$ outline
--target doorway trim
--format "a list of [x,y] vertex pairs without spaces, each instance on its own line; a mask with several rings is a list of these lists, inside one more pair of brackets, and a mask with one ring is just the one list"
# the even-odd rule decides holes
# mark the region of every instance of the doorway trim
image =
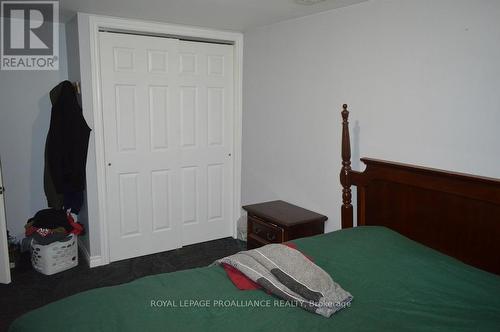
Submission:
[[0,162],[0,238],[0,284],[7,284],[11,283],[10,263],[8,245],[7,228],[5,210],[4,195],[5,189],[3,186],[2,170],[1,159]]
[[[241,204],[242,116],[242,83],[243,61],[243,37],[242,33],[171,24],[78,13],[78,29],[89,27],[87,31],[79,31],[79,38],[89,38],[83,44],[89,44],[89,51],[82,50],[82,43],[80,39],[80,63],[82,75],[82,102],[85,110],[85,103],[92,108],[91,112],[93,119],[93,131],[95,142],[95,154],[97,189],[97,206],[92,208],[98,211],[88,211],[89,224],[97,222],[99,233],[100,251],[96,256],[91,247],[87,249],[90,267],[109,264],[110,260],[109,251],[106,194],[106,166],[104,142],[104,129],[102,117],[102,100],[100,62],[99,31],[104,30],[124,31],[132,33],[183,37],[208,42],[215,41],[233,44],[234,50],[234,118],[233,131],[234,139],[233,164],[234,169],[232,218],[233,224],[233,237],[237,238],[237,224],[242,215]],[[90,52],[89,64],[82,58],[82,52]],[[90,65],[90,75],[84,75],[83,70],[89,71],[86,66]],[[87,177],[87,188],[94,188],[95,184],[89,186],[89,177]],[[85,96],[86,86],[90,94]],[[92,220],[93,216],[99,220]],[[87,24],[79,24],[83,21]],[[93,236],[89,231],[89,237]]]

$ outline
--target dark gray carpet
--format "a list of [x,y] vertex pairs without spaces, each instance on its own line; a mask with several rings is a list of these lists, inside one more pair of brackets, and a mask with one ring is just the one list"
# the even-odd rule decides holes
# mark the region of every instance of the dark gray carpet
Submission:
[[25,255],[16,269],[12,270],[12,283],[8,285],[0,284],[0,331],[6,331],[11,322],[22,314],[46,304],[83,291],[95,288],[115,285],[128,282],[144,276],[206,266],[218,259],[245,249],[245,243],[231,238],[217,240],[188,246],[179,249],[117,262],[104,266],[90,269],[80,255],[80,264],[75,268],[50,276],[46,276],[32,270],[29,260],[29,255]]

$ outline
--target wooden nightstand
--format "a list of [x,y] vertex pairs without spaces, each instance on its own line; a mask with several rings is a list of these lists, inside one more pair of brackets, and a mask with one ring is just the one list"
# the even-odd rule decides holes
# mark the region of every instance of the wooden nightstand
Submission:
[[268,202],[250,205],[242,207],[248,212],[247,223],[247,249],[251,249],[271,243],[283,243],[295,239],[324,233],[324,223],[328,218],[325,216],[299,207],[283,201],[272,201]]

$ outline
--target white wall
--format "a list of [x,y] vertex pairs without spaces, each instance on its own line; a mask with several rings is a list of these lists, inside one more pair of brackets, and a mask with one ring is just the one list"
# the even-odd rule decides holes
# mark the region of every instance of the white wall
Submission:
[[[341,197],[338,176],[340,169],[340,108],[343,103],[350,104],[353,161],[366,156],[500,178],[500,0],[374,0],[360,4],[245,32],[244,74],[242,203],[252,203],[275,199],[283,199],[330,216],[326,230],[340,229],[340,211]],[[353,163],[356,170],[362,168],[357,161]]]
[[50,120],[51,106],[49,95],[50,90],[61,81],[67,79],[67,62],[64,24],[60,24],[60,62],[58,71],[0,71],[0,157],[2,161],[4,184],[6,191],[5,195],[7,224],[8,229],[20,239],[24,236],[24,223],[37,211],[47,207],[46,199],[43,188],[44,154],[45,142]]

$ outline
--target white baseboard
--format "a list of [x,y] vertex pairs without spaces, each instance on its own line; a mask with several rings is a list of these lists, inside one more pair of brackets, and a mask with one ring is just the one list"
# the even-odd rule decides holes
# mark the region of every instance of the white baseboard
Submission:
[[90,259],[89,263],[89,267],[92,268],[97,267],[103,265],[101,256],[91,256]]
[[78,238],[78,244],[79,248],[83,255],[83,257],[86,261],[89,267],[91,268],[103,265],[102,262],[101,256],[91,256],[88,250],[88,249],[80,238]]

